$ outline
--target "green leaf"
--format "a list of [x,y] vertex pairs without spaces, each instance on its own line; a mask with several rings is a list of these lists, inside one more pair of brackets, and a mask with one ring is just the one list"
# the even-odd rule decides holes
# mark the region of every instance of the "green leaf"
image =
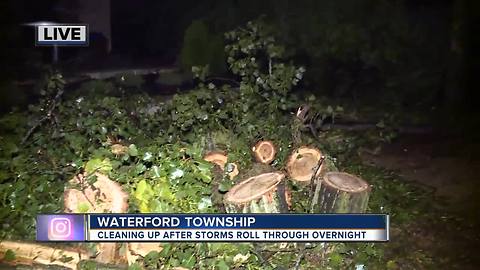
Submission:
[[182,263],[183,266],[190,269],[194,267],[195,266],[197,261],[196,260],[195,254],[192,254],[189,258]]
[[336,253],[332,253],[329,257],[330,257],[330,265],[335,267],[339,267],[343,261],[344,259],[341,255],[335,252]]
[[162,213],[166,213],[171,212],[171,208],[169,204],[163,201],[161,201],[157,199],[154,199],[150,201],[148,205],[149,212]]
[[128,153],[129,155],[134,157],[138,155],[138,150],[135,144],[130,144],[128,148]]
[[207,184],[211,183],[212,179],[211,175],[209,174],[200,173],[196,173],[195,176],[196,177],[201,179],[202,181],[203,182]]
[[177,168],[170,174],[170,178],[173,179],[175,179],[183,177],[184,173],[184,171],[178,168]]
[[152,170],[155,178],[159,178],[161,176],[160,173],[160,169],[157,165],[153,165],[155,166],[152,166]]
[[228,270],[230,269],[228,265],[227,264],[224,259],[222,259],[217,262],[217,266],[219,270]]
[[170,243],[164,243],[166,244],[162,244],[162,248],[164,248],[160,251],[159,256],[164,257],[168,257],[170,254],[171,249],[172,251],[172,244]]
[[197,166],[201,173],[206,174],[210,174],[210,172],[213,166],[211,163],[207,162],[206,162],[200,161],[202,162],[199,162],[198,166]]
[[78,206],[77,212],[78,211],[80,213],[87,213],[89,210],[89,205],[85,202],[81,202]]
[[156,251],[151,251],[153,252],[150,252],[145,256],[144,261],[145,262],[150,265],[156,265],[159,261],[161,257],[162,257],[160,253]]
[[153,157],[152,153],[150,152],[146,152],[143,157],[143,161],[151,161]]
[[112,166],[109,159],[108,158],[104,159],[95,158],[88,161],[85,167],[85,171],[89,174],[91,174],[95,172],[100,172],[107,173],[112,170]]
[[161,199],[172,201],[176,198],[175,197],[169,186],[168,182],[160,182],[159,184],[158,182],[156,189],[158,194]]
[[199,203],[198,204],[198,210],[201,211],[206,211],[207,209],[212,207],[212,202],[210,197],[202,197]]
[[138,176],[139,175],[146,171],[146,169],[147,169],[145,165],[141,163],[138,163],[135,167],[135,172]]
[[392,270],[399,269],[398,264],[393,260],[391,260],[387,262],[386,266],[387,270]]
[[218,189],[220,192],[224,193],[228,191],[231,187],[232,186],[231,183],[229,183],[225,181],[221,183],[220,182]]
[[141,180],[137,185],[134,194],[134,198],[137,200],[139,208],[142,213],[151,212],[149,206],[149,201],[153,198],[154,194],[154,192],[151,186],[145,180]]
[[4,258],[2,258],[6,261],[12,261],[16,259],[16,255],[14,251],[10,249],[8,249],[5,253]]

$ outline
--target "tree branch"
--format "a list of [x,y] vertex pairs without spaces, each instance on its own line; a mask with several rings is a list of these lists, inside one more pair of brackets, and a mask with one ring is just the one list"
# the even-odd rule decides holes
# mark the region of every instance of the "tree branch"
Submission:
[[325,159],[325,156],[321,156],[314,170],[313,171],[312,178],[311,176],[309,187],[309,201],[311,202],[314,194],[315,184],[315,180],[317,177],[317,175],[321,168]]
[[58,101],[59,103],[60,98],[64,92],[62,88],[59,88],[56,95],[52,101],[52,103],[46,115],[41,118],[30,128],[22,140],[21,144],[24,145],[25,143],[37,128],[41,125],[47,120],[55,119],[54,111],[56,108]]

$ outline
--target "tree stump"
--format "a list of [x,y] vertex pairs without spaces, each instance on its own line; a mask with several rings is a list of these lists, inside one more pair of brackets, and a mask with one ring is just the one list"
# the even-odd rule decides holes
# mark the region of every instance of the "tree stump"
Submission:
[[228,213],[278,213],[282,212],[282,208],[285,208],[287,204],[287,195],[278,193],[278,188],[285,176],[283,173],[275,172],[271,172],[251,177],[241,182],[230,189],[231,190],[224,195],[224,202],[225,208]]
[[[105,175],[98,172],[94,174],[97,178],[94,184],[88,184],[86,173],[77,175],[69,181],[70,185],[78,187],[80,189],[71,188],[67,188],[64,193],[64,212],[69,213],[78,213],[82,212],[97,213],[125,213],[128,209],[128,193],[124,191],[121,185],[117,182],[111,180]],[[120,257],[117,243],[98,243],[96,247],[99,253],[96,257],[96,261],[107,264],[120,262]]]
[[204,160],[215,164],[219,166],[222,170],[223,172],[225,169],[225,165],[227,165],[228,175],[230,179],[232,179],[239,174],[238,166],[234,163],[228,163],[228,166],[227,164],[228,158],[226,154],[226,153],[218,151],[213,151],[208,153],[204,156]]
[[328,172],[317,185],[315,190],[312,207],[313,212],[322,213],[365,213],[368,204],[369,196],[371,190],[369,185],[367,182],[360,178],[350,174],[342,172]]
[[[300,184],[309,185],[315,170],[322,156],[322,152],[316,148],[303,146],[293,151],[293,152],[289,157],[287,162],[286,169],[290,178]],[[323,175],[326,171],[326,167],[323,162],[319,170],[318,168],[316,177]]]
[[269,164],[275,159],[276,151],[275,145],[270,141],[259,141],[252,149],[253,152],[255,157],[256,161],[265,164]]
[[111,180],[106,175],[96,172],[98,173],[94,173],[97,179],[93,184],[88,184],[86,173],[77,175],[69,181],[70,185],[77,188],[67,188],[64,193],[64,212],[69,213],[78,213],[82,212],[97,213],[125,213],[128,209],[128,193],[124,191],[119,183]]

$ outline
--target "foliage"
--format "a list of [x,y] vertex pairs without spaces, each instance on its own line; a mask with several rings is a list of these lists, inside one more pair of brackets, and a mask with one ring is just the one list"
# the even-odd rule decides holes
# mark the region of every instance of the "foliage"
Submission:
[[140,151],[137,156],[138,160],[133,168],[128,170],[129,176],[129,181],[136,183],[133,195],[140,212],[144,213],[185,212],[183,213],[202,212],[213,212],[211,199],[210,197],[212,190],[209,184],[213,180],[210,172],[212,165],[202,160],[201,149],[195,145],[184,148],[179,145],[165,145],[159,148],[153,146],[148,148],[149,151],[144,152]]
[[261,20],[254,22],[248,22],[246,29],[240,28],[239,30],[228,32],[225,35],[230,42],[225,48],[228,55],[227,62],[232,73],[240,77],[240,98],[243,111],[247,112],[255,108],[255,106],[265,106],[267,114],[273,113],[275,115],[290,108],[291,104],[288,103],[287,96],[292,89],[303,77],[305,70],[302,66],[298,68],[291,64],[286,64],[285,48],[277,44],[273,35],[267,24]]
[[143,259],[143,265],[148,269],[157,269],[161,266],[169,268],[178,267],[184,267],[189,269],[195,267],[199,269],[217,269],[221,270],[244,266],[248,263],[249,269],[273,269],[270,267],[263,267],[252,251],[252,246],[248,244],[214,243],[201,243],[197,244],[177,243],[164,244],[161,252],[151,252]]
[[[188,95],[176,95],[169,106],[175,108],[172,113],[173,126],[170,126],[169,132],[182,131],[186,132],[194,130],[196,134],[203,133],[208,130],[231,130],[241,142],[246,140],[247,144],[263,138],[273,139],[279,143],[280,149],[280,157],[285,157],[289,147],[291,117],[288,113],[297,107],[299,103],[295,95],[291,91],[302,79],[305,68],[286,63],[287,59],[284,47],[278,45],[269,25],[261,19],[247,23],[247,27],[236,29],[225,34],[228,43],[225,48],[229,69],[239,80],[237,89],[228,85],[218,86],[214,83],[206,81],[210,72],[208,66],[194,66],[192,70],[194,74],[200,81],[198,87]],[[280,165],[282,160],[277,160],[274,164]]]
[[227,125],[226,121],[229,119],[228,111],[224,107],[233,100],[234,96],[231,95],[231,90],[227,85],[221,89],[216,89],[214,85],[211,84],[205,87],[202,87],[189,93],[188,95],[175,95],[169,104],[170,108],[170,116],[172,120],[172,123],[168,130],[169,133],[173,133],[177,130],[183,132],[194,131],[198,133],[204,133],[209,130],[213,130],[217,129],[221,126]]

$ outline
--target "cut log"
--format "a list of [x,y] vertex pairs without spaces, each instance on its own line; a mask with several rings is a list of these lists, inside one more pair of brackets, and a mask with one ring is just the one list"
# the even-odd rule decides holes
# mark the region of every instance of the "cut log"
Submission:
[[270,141],[260,141],[252,148],[252,152],[253,150],[256,161],[264,164],[268,164],[272,162],[275,159],[276,151],[275,145]]
[[229,178],[232,179],[239,174],[239,172],[237,164],[233,163],[228,163],[227,165],[228,159],[226,153],[218,151],[212,151],[214,152],[210,152],[204,156],[204,160],[215,164],[219,166],[222,170],[222,171],[226,169],[224,168],[227,167],[228,173]]
[[79,174],[69,181],[69,184],[80,188],[79,189],[69,188],[64,191],[64,212],[69,213],[77,213],[84,211],[82,212],[97,213],[125,213],[128,209],[128,193],[123,190],[120,184],[114,181],[110,180],[107,176],[100,173],[95,173],[96,181],[93,185],[88,184],[84,174]]
[[26,243],[10,241],[2,241],[0,244],[0,261],[3,261],[5,255],[8,250],[14,251],[15,259],[8,263],[14,265],[21,264],[32,265],[36,264],[45,265],[53,265],[65,267],[71,269],[76,269],[78,264],[81,260],[85,260],[89,258],[88,252],[80,250],[66,249],[56,248],[49,246],[32,243]]
[[226,153],[219,151],[213,151],[208,153],[204,156],[204,160],[215,164],[223,168],[226,163],[227,163],[228,159]]
[[323,180],[318,183],[316,187],[312,205],[313,212],[322,213],[365,213],[368,203],[370,191],[371,190],[369,184],[364,180],[356,176],[342,172],[327,172],[323,178]]
[[[322,156],[321,151],[315,148],[309,147],[304,146],[297,149],[290,155],[287,162],[286,169],[291,179],[296,181],[301,184],[310,184],[311,179],[318,164]],[[326,165],[325,167],[323,162],[321,166],[317,171],[316,177],[324,174],[326,170]]]
[[[69,213],[89,212],[90,213],[125,213],[128,209],[128,193],[123,190],[120,184],[114,181],[110,180],[107,176],[100,173],[94,173],[97,179],[92,185],[88,184],[85,174],[79,174],[69,181],[69,184],[77,187],[80,189],[69,188],[64,191],[64,212]],[[98,253],[96,261],[107,264],[113,263],[117,263],[120,259],[118,247],[117,243],[100,243],[97,245]]]
[[248,178],[231,188],[230,191],[225,194],[224,199],[225,208],[228,213],[278,213],[282,212],[282,208],[286,208],[287,203],[285,194],[279,194],[278,188],[285,176],[283,173],[277,172],[267,173]]
[[[243,170],[239,175],[239,179],[246,179],[263,174],[278,172],[275,168],[268,164],[258,163],[254,162],[248,170]],[[280,194],[285,193],[286,208],[282,209],[282,212],[288,212],[288,210],[292,209],[292,192],[285,178],[277,187]],[[223,200],[222,203],[223,206]]]

